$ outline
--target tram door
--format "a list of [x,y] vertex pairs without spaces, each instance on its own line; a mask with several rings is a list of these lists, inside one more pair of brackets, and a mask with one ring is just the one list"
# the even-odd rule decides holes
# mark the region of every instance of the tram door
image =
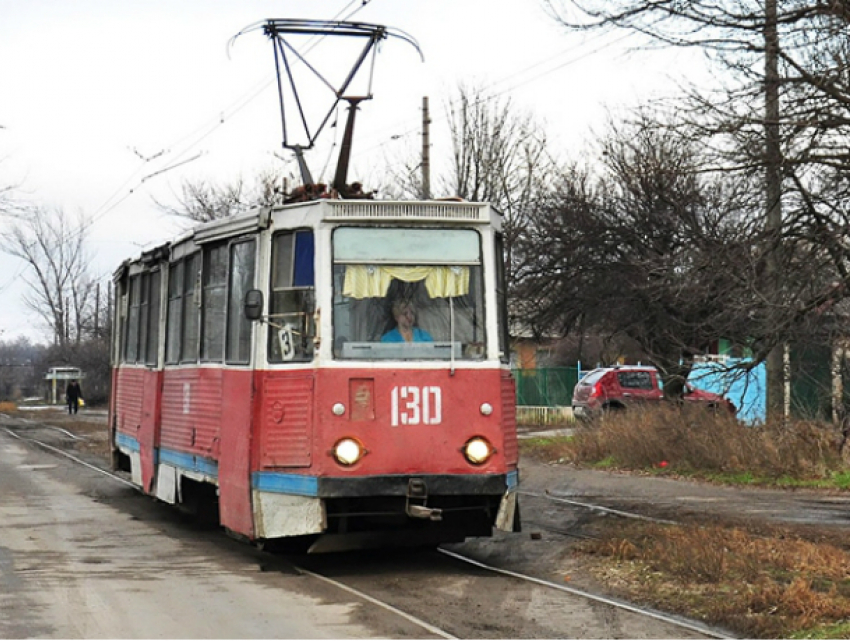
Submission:
[[251,361],[252,347],[252,323],[245,317],[242,307],[246,292],[255,287],[255,270],[256,240],[252,239],[229,244],[228,292],[226,306],[226,321],[224,348],[226,366],[222,373],[222,392],[219,458],[219,503],[221,524],[233,531],[253,536],[253,525],[250,474],[250,450],[252,433],[254,373]]

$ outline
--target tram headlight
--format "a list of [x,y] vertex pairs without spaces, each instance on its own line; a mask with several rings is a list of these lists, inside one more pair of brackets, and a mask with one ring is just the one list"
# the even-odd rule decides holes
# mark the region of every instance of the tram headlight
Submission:
[[464,446],[462,451],[467,460],[472,464],[479,465],[484,463],[491,458],[495,451],[493,447],[485,438],[476,436],[469,440]]
[[365,450],[360,442],[352,438],[344,438],[336,442],[333,448],[332,453],[336,461],[342,465],[346,466],[350,466],[355,464],[364,456]]

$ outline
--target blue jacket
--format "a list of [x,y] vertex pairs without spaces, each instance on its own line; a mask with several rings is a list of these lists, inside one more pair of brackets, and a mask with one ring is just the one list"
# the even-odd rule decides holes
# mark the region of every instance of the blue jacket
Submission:
[[[430,334],[426,331],[416,327],[413,327],[413,342],[433,342],[433,339]],[[381,342],[405,342],[403,337],[397,327],[388,332],[381,338]]]

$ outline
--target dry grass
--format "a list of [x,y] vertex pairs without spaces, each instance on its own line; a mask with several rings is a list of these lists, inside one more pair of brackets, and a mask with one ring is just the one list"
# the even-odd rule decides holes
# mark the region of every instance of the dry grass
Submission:
[[801,421],[755,427],[743,425],[729,416],[712,414],[698,408],[662,408],[649,411],[630,411],[609,416],[580,428],[562,457],[576,463],[595,463],[607,461],[620,468],[635,469],[657,468],[662,462],[667,470],[683,473],[722,474],[747,474],[753,479],[777,479],[781,478],[810,479],[825,478],[848,469],[839,452],[840,432],[832,426],[811,421]]
[[726,627],[751,638],[787,638],[791,636],[820,637],[825,630],[830,638],[850,638],[850,552],[828,543],[809,541],[778,530],[771,536],[754,535],[739,528],[670,526],[620,521],[608,529],[601,539],[583,542],[576,549],[576,553],[586,555],[587,565],[598,578],[630,599]]
[[[600,580],[626,598],[722,626],[751,638],[850,638],[850,553],[846,539],[826,539],[820,533],[771,527],[764,524],[732,525],[732,516],[721,525],[715,514],[709,524],[669,526],[608,520],[596,539],[575,547],[576,554]],[[577,427],[574,437],[523,441],[523,455],[545,460],[666,474],[679,474],[735,482],[795,485],[824,479],[833,487],[848,487],[850,469],[839,453],[840,434],[833,426],[804,421],[755,427],[744,426],[727,415],[714,415],[692,408],[661,408],[651,411],[628,411]]]

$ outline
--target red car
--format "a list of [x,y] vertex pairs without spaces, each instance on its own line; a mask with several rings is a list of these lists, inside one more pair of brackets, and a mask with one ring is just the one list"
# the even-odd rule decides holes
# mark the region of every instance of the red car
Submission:
[[[583,376],[574,389],[572,401],[573,414],[577,418],[589,418],[604,411],[622,410],[633,404],[657,403],[664,400],[661,379],[656,369],[650,366],[615,366],[595,369]],[[685,402],[699,403],[712,410],[724,409],[732,414],[736,412],[734,404],[721,395],[698,389],[686,383],[684,397]]]

